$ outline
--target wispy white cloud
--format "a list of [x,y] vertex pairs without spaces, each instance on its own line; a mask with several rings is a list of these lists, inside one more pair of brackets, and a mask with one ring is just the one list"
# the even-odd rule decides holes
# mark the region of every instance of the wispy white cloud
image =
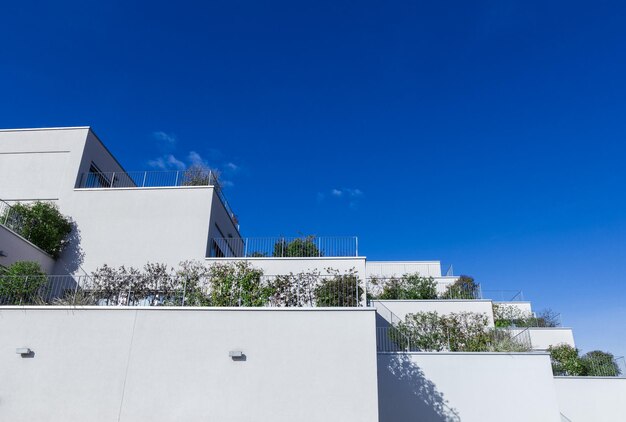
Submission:
[[[364,192],[358,188],[334,188],[329,191],[329,196],[343,203],[347,202],[348,206],[352,209],[358,208],[359,200],[364,196]],[[322,192],[317,192],[317,201],[321,202],[326,198],[326,194]]]
[[336,188],[331,190],[331,195],[335,197],[339,197],[358,198],[362,196],[363,196],[363,191],[357,188],[346,188],[338,189]]
[[168,170],[172,169],[179,170],[183,170],[186,168],[186,164],[182,161],[178,159],[172,154],[168,154],[161,157],[148,161],[148,165],[151,167],[156,168],[163,170]]
[[156,140],[164,142],[171,145],[175,145],[176,143],[176,138],[173,134],[169,134],[165,132],[161,131],[156,131],[152,133],[152,135]]
[[224,165],[224,168],[233,172],[238,171],[240,167],[232,162],[229,162]]
[[204,166],[208,166],[208,164],[206,160],[198,153],[194,151],[190,151],[187,158],[191,165]]

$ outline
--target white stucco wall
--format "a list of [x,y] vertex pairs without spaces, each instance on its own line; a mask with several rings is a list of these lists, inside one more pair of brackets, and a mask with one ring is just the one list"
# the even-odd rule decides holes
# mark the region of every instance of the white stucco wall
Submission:
[[[533,349],[534,350],[547,350],[550,345],[555,346],[559,344],[567,344],[573,347],[575,347],[573,332],[572,328],[562,327],[533,328],[528,329]],[[516,328],[509,329],[514,335],[524,330],[523,328],[516,329]]]
[[[140,421],[285,421],[336,421],[377,422],[376,352],[373,309],[337,309],[149,308],[0,308],[0,399],[0,420],[14,422],[29,421]],[[35,352],[33,357],[21,357],[14,352],[17,347],[29,347]],[[244,351],[245,361],[235,361],[228,356],[231,350]]]
[[[374,307],[381,303],[401,320],[404,320],[407,314],[421,312],[437,312],[442,315],[453,313],[468,312],[481,313],[487,315],[488,319],[488,325],[493,328],[494,324],[491,300],[487,300],[379,300],[371,302]],[[386,319],[387,312],[381,311],[380,315]]]
[[76,189],[69,208],[82,237],[80,244],[85,255],[82,267],[88,273],[105,263],[112,267],[122,265],[140,267],[149,262],[165,263],[175,267],[181,260],[204,260],[209,230],[209,220],[213,187],[190,186],[188,187],[155,188],[83,189]]
[[578,422],[612,422],[626,420],[626,378],[606,377],[555,377],[554,382],[558,401],[561,414],[566,417],[565,421]]
[[535,422],[559,422],[560,418],[548,354],[463,353],[399,353],[378,355],[379,411],[380,422],[414,421],[427,422]]
[[367,264],[367,276],[390,277],[396,276],[397,277],[407,273],[418,273],[422,276],[427,277],[441,277],[441,268],[440,261],[369,261]]
[[39,263],[43,271],[50,274],[55,264],[54,259],[44,251],[12,231],[1,225],[0,226],[0,250],[6,256],[0,256],[0,266],[7,267],[17,261],[33,261]]

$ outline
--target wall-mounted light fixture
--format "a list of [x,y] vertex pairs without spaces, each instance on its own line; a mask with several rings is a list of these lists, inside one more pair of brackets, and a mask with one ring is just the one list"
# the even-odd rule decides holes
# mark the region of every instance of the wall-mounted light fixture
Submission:
[[28,355],[30,355],[32,352],[33,351],[29,348],[16,348],[16,354],[19,354],[23,356]]
[[244,351],[236,350],[231,350],[233,351],[229,351],[229,355],[233,361],[245,361],[247,360],[247,356],[242,352]]

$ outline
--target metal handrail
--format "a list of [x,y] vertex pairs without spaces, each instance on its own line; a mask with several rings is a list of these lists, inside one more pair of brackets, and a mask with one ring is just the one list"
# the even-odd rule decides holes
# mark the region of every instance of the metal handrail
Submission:
[[159,171],[131,171],[127,172],[123,171],[111,172],[89,172],[81,173],[76,187],[84,189],[140,188],[175,187],[204,186],[213,186],[217,194],[234,224],[238,227],[238,221],[237,217],[232,210],[224,194],[220,183],[218,174],[211,170],[205,170],[189,169],[185,170]]
[[215,238],[211,239],[219,250],[214,251],[213,257],[239,257],[243,258],[266,257],[349,257],[358,257],[358,240],[357,236],[335,237],[329,237],[307,236],[293,237],[275,236],[277,237]]

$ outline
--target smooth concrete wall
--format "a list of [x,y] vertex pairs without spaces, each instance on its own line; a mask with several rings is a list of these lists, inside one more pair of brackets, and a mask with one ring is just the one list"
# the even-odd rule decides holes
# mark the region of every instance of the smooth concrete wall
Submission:
[[[487,300],[377,300],[372,302],[372,306],[376,307],[380,303],[401,320],[404,320],[407,314],[422,312],[436,312],[442,315],[453,313],[466,312],[471,312],[483,314],[487,315],[489,327],[494,327],[494,322],[491,301]],[[386,319],[387,312],[381,312],[380,315]]]
[[229,247],[233,249],[222,252],[227,256],[231,256],[235,253],[240,253],[243,249],[243,242],[240,236],[238,225],[232,219],[218,195],[214,188],[210,219],[210,225],[205,257],[211,257],[211,245],[212,239],[219,238],[228,238],[229,242],[217,241],[221,246],[227,248]]
[[[562,327],[533,327],[528,329],[533,350],[546,350],[551,346],[555,346],[561,344],[566,344],[576,348],[572,328]],[[514,335],[526,329],[524,328],[514,328],[510,330]]]
[[337,269],[343,273],[351,269],[355,269],[360,277],[364,278],[366,257],[348,257],[292,258],[267,257],[252,258],[248,257],[246,258],[207,258],[206,262],[210,265],[214,263],[220,263],[242,261],[247,261],[254,267],[262,269],[265,275],[286,275],[290,273],[298,273],[318,270],[322,275],[327,274],[325,270],[329,268]]
[[398,277],[408,273],[418,273],[422,276],[427,277],[441,277],[441,268],[440,261],[369,261],[367,264],[367,277],[377,277]]
[[579,422],[612,422],[626,420],[626,378],[606,377],[555,377],[554,382],[561,415],[565,416],[564,421]]
[[70,195],[75,182],[78,167],[82,157],[85,144],[90,129],[86,127],[73,128],[32,129],[22,130],[0,130],[0,199],[10,202],[19,201],[47,200],[56,201]]
[[51,273],[55,265],[55,260],[45,252],[33,244],[0,224],[0,249],[3,253],[0,257],[0,266],[7,267],[18,261],[33,261],[39,263],[43,271],[47,273]]
[[[0,399],[0,420],[13,422],[30,421],[72,421],[117,422],[202,421],[239,422],[259,421],[310,422],[336,421],[377,422],[377,375],[374,321],[376,313],[372,309],[236,308],[125,308],[121,307],[61,308],[47,307],[9,308],[0,308]],[[23,358],[14,351],[17,347],[30,347],[34,353]],[[228,351],[242,351],[246,357],[241,360],[232,360]]]
[[560,417],[548,354],[463,353],[396,353],[398,354],[378,354],[379,422],[415,421],[426,422],[540,422],[560,422]]
[[[79,188],[84,174],[89,172],[92,162],[97,166],[99,170],[105,173],[116,172],[125,172],[125,170],[96,135],[91,129],[88,134],[79,166],[76,168],[75,183],[70,186]],[[129,179],[124,179],[124,183],[128,183]]]
[[182,260],[204,260],[206,251],[213,187],[190,186],[189,187],[149,188],[76,189],[71,204],[71,213],[81,233],[80,245],[84,254],[82,269],[88,273],[105,264],[112,266],[126,265],[140,268],[148,262],[164,263],[175,268]]

